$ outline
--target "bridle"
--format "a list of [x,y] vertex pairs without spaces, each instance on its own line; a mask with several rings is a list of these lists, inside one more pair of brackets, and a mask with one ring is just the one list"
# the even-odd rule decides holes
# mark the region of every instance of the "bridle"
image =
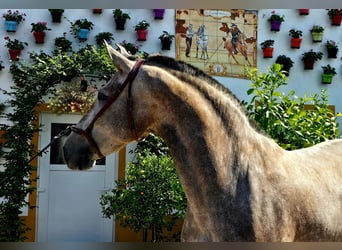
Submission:
[[103,158],[104,156],[99,149],[98,145],[94,139],[91,134],[93,127],[95,123],[104,113],[117,99],[128,84],[127,107],[128,121],[130,125],[130,129],[134,132],[136,138],[138,138],[136,131],[136,128],[132,114],[133,112],[132,90],[132,84],[141,66],[144,62],[144,59],[139,59],[128,74],[124,82],[120,84],[116,91],[114,93],[97,113],[89,125],[84,130],[75,126],[70,126],[70,130],[82,136],[87,140],[90,145],[91,151],[98,155],[98,157]]

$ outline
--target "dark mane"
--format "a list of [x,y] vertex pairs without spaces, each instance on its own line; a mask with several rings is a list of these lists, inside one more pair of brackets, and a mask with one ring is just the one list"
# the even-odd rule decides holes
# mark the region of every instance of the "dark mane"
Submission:
[[[149,65],[157,65],[162,68],[175,70],[184,73],[186,73],[201,79],[213,86],[218,90],[230,96],[234,100],[244,113],[249,119],[250,124],[258,131],[264,133],[257,125],[254,120],[250,119],[249,113],[247,111],[244,105],[242,105],[240,100],[227,88],[215,79],[200,69],[195,67],[190,64],[183,61],[174,59],[174,58],[161,55],[151,55],[146,59],[144,64]],[[196,86],[201,92],[205,95],[207,99],[211,100],[212,103],[216,109],[220,108],[218,103],[214,100],[207,94],[203,92],[201,88],[197,84]],[[222,112],[222,110],[219,111]]]

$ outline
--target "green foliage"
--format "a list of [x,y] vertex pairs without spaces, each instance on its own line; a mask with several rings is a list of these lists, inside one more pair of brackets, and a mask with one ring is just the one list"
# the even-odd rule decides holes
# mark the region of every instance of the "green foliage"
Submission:
[[34,133],[39,131],[39,126],[34,124],[38,118],[35,109],[36,105],[42,102],[44,96],[54,93],[56,85],[62,81],[65,77],[70,76],[91,74],[101,79],[109,79],[115,70],[107,53],[104,49],[97,49],[91,45],[69,55],[65,53],[63,53],[52,56],[42,52],[38,53],[31,53],[29,61],[12,63],[10,67],[10,72],[16,85],[12,86],[10,91],[1,90],[9,96],[7,106],[11,106],[11,112],[3,114],[4,119],[9,122],[5,124],[0,124],[0,129],[5,131],[3,136],[5,141],[1,148],[2,156],[2,171],[0,171],[0,241],[20,241],[25,240],[24,234],[29,229],[24,223],[23,219],[19,216],[21,213],[21,208],[26,205],[31,206],[25,200],[26,195],[33,192],[32,184],[35,180],[30,179],[31,172],[35,170],[33,166],[28,163],[28,159],[36,153],[33,148],[31,143]]
[[[328,97],[325,90],[322,90],[321,95],[314,94],[309,97],[297,97],[293,90],[286,94],[280,92],[279,89],[286,84],[287,79],[281,70],[281,65],[275,63],[267,73],[260,73],[255,69],[249,71],[249,76],[252,81],[251,87],[248,91],[249,95],[254,94],[250,102],[247,106],[251,116],[264,131],[268,134],[281,146],[286,149],[291,150],[310,146],[329,139],[333,139],[338,137],[339,133],[338,129],[337,118],[334,114],[328,107]],[[312,109],[306,110],[303,105],[311,103],[313,105]]]
[[186,199],[179,180],[176,174],[174,164],[171,158],[168,154],[168,150],[159,137],[152,135],[146,141],[139,143],[135,152],[137,157],[134,161],[129,163],[127,170],[125,179],[116,181],[116,188],[101,196],[101,205],[103,210],[103,214],[107,217],[115,215],[115,219],[120,222],[122,226],[130,228],[136,232],[141,231],[145,232],[143,240],[147,241],[146,234],[147,230],[151,228],[152,234],[152,241],[158,241],[165,240],[163,237],[163,228],[171,231],[177,219],[184,217],[186,205]]

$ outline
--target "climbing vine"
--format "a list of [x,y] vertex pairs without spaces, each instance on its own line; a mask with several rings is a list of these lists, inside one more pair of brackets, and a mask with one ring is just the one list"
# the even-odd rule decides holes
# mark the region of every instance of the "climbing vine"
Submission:
[[69,53],[61,52],[54,52],[52,56],[42,52],[38,53],[32,52],[28,61],[18,62],[13,62],[10,67],[10,71],[14,84],[9,91],[1,90],[10,97],[6,104],[7,110],[1,115],[9,122],[0,125],[0,129],[5,131],[3,135],[4,142],[1,146],[1,152],[3,161],[2,168],[0,172],[0,241],[22,241],[26,239],[25,234],[29,229],[23,220],[20,216],[22,207],[31,205],[24,199],[27,195],[33,192],[32,183],[37,181],[29,177],[35,169],[28,161],[35,152],[31,143],[34,133],[39,132],[39,126],[35,123],[38,118],[35,109],[36,105],[43,102],[43,97],[54,92],[58,84],[64,81],[68,81],[74,77],[90,77],[106,80],[114,73],[115,69],[105,49],[88,45],[76,52],[74,51]]

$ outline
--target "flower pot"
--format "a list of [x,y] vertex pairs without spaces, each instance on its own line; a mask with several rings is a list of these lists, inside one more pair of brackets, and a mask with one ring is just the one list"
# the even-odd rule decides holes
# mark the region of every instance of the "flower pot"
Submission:
[[310,9],[299,9],[299,14],[302,15],[309,15]]
[[145,30],[137,30],[137,33],[138,41],[146,41],[147,39],[148,30],[147,29]]
[[276,20],[272,20],[270,23],[271,27],[271,31],[278,31],[280,30],[281,22],[282,21]]
[[322,42],[323,36],[323,32],[311,32],[312,37],[312,41],[315,42]]
[[61,23],[61,18],[63,13],[61,12],[51,12],[52,22],[55,23]]
[[337,58],[337,56],[338,48],[327,48],[328,56],[328,58]]
[[18,23],[15,21],[7,21],[6,19],[5,23],[5,27],[7,32],[16,32],[17,27]]
[[102,13],[102,9],[93,9],[93,14],[101,14]]
[[274,48],[268,47],[267,48],[263,48],[263,57],[266,58],[272,58],[273,56],[273,54]]
[[304,65],[304,69],[307,70],[312,70],[314,67],[314,63],[315,61],[311,58],[305,58],[303,61]]
[[172,44],[172,40],[166,39],[162,40],[161,41],[161,45],[162,45],[161,49],[164,50],[170,50],[171,44]]
[[341,24],[342,16],[340,15],[333,15],[331,19],[331,25],[336,26],[340,26]]
[[159,20],[163,19],[165,11],[165,9],[153,9],[155,17],[154,15],[154,19],[159,19]]
[[322,76],[322,83],[325,84],[331,84],[332,80],[334,75],[332,74],[327,74],[323,73]]
[[43,31],[34,31],[33,34],[35,39],[35,43],[40,44],[44,43],[46,33]]
[[9,49],[8,51],[10,56],[10,59],[13,60],[19,60],[19,57],[21,53],[21,50],[13,50]]
[[81,28],[79,31],[78,36],[79,40],[82,41],[86,41],[88,39],[89,29],[85,29]]
[[294,48],[299,49],[302,41],[302,38],[291,38],[291,48]]
[[124,30],[125,28],[126,19],[125,18],[121,18],[119,19],[115,19],[116,29],[117,30]]

